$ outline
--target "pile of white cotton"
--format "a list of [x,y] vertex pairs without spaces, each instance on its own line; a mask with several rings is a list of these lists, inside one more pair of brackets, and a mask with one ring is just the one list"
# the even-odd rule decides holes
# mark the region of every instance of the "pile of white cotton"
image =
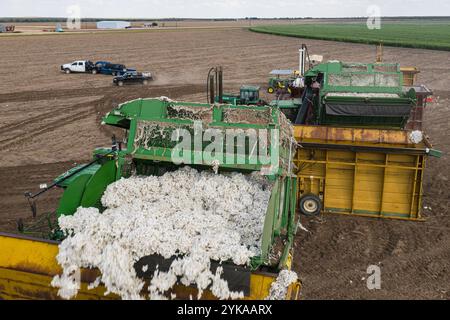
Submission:
[[177,257],[167,272],[156,271],[148,288],[151,299],[163,299],[164,294],[179,281],[185,285],[196,285],[200,295],[208,287],[216,297],[223,299],[243,297],[241,292],[230,292],[227,282],[220,277],[223,268],[218,268],[214,275],[210,270],[210,260],[221,261],[231,261],[238,265],[248,264],[251,257],[260,254],[260,245],[265,216],[271,192],[271,185],[261,176],[232,173],[228,175],[219,175],[205,171],[199,172],[187,166],[176,171],[167,173],[162,176],[134,177],[119,180],[108,187],[101,201],[106,209],[102,214],[96,208],[79,208],[73,216],[62,216],[59,220],[60,229],[72,232],[59,246],[58,263],[63,267],[63,274],[54,278],[51,285],[59,288],[59,296],[68,299],[74,297],[79,288],[74,278],[80,268],[98,268],[102,274],[93,286],[103,283],[108,291],[119,295],[124,299],[140,299],[145,282],[136,276],[134,265],[143,256],[158,254],[167,259],[173,256]]
[[269,296],[265,300],[284,300],[286,296],[287,292],[289,286],[298,280],[298,276],[295,272],[288,270],[282,270],[279,274],[277,278],[272,284],[269,292]]

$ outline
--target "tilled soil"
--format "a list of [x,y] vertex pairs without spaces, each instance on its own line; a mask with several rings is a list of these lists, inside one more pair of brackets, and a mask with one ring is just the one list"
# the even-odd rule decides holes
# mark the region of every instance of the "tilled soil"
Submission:
[[[109,146],[111,136],[115,131],[100,125],[101,117],[119,103],[136,98],[167,96],[173,99],[204,102],[206,98],[205,79],[210,66],[221,65],[225,68],[225,91],[238,91],[240,84],[265,84],[270,69],[296,68],[298,57],[297,50],[301,43],[299,39],[252,33],[241,29],[207,30],[202,29],[142,33],[90,34],[47,36],[6,37],[0,39],[0,52],[3,71],[0,75],[0,152],[0,178],[3,183],[0,189],[0,231],[15,232],[17,218],[32,222],[28,204],[23,194],[27,191],[37,191],[40,183],[47,183],[75,164],[88,161],[94,147]],[[450,54],[446,52],[397,48],[385,48],[385,61],[420,67],[419,81],[426,84],[435,91],[436,101],[427,107],[425,123],[427,132],[436,148],[444,152],[442,159],[429,159],[425,179],[424,213],[427,217],[426,222],[393,221],[329,215],[312,218],[302,217],[302,223],[310,232],[300,231],[296,239],[295,268],[303,282],[302,299],[450,299],[450,222],[448,217],[450,201],[450,163],[448,155],[450,151],[450,92],[447,86],[450,79]],[[76,59],[112,60],[155,73],[157,80],[148,86],[113,87],[109,76],[82,74],[60,74],[59,65]],[[366,45],[338,43],[327,41],[305,40],[312,54],[323,54],[325,59],[337,59],[350,62],[369,62],[375,59],[375,47]],[[366,286],[367,266],[380,265],[382,285],[380,290],[368,290]],[[55,209],[61,190],[53,190],[37,201],[38,210],[41,214]]]

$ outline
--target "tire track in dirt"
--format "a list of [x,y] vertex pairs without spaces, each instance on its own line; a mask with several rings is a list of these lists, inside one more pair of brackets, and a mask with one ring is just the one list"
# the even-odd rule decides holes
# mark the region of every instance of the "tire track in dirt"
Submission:
[[105,94],[110,94],[111,87],[104,87],[106,88],[74,89],[51,90],[35,91],[26,91],[0,94],[0,103],[17,102],[32,101],[47,100],[52,99],[81,97],[94,96],[101,96]]
[[179,96],[185,94],[198,92],[200,90],[206,90],[203,85],[195,84],[187,84],[183,85],[171,85],[127,86],[120,88],[116,86],[84,88],[72,89],[49,90],[37,91],[26,91],[0,94],[0,103],[17,102],[47,100],[51,99],[83,97],[94,96],[102,96],[127,97],[139,96],[143,98],[150,97],[149,94],[155,94],[159,96],[164,92],[169,92]]
[[[30,139],[91,116],[96,116],[100,118],[114,107],[123,102],[141,97],[145,98],[152,92],[165,92],[175,98],[179,97],[188,93],[196,93],[204,86],[196,85],[186,85],[184,86],[163,86],[164,90],[159,87],[127,87],[126,90],[119,90],[123,88],[108,88],[104,92],[105,96],[99,99],[75,105],[55,111],[49,111],[32,118],[7,125],[0,128],[0,133],[8,132],[17,128],[17,131],[26,126],[26,132],[16,135],[16,136],[0,140],[0,151],[5,151],[18,144]],[[7,102],[29,100],[48,100],[50,92],[44,91],[36,91],[21,93],[0,95],[0,101],[7,100]],[[85,97],[90,95],[94,95],[98,96],[99,90],[94,88],[90,90],[81,89],[77,90],[66,90],[52,91],[51,98],[66,97],[75,97],[81,94]],[[51,118],[53,119],[41,125],[42,121]]]
[[[58,114],[54,119],[47,123],[43,125],[39,126],[40,120],[36,123],[38,126],[29,128],[26,132],[22,133],[10,138],[0,140],[0,151],[6,150],[10,148],[31,138],[34,138],[45,133],[75,122],[95,114],[95,110],[92,106],[90,101],[89,103],[84,103],[73,107],[77,112],[66,114]],[[78,114],[83,113],[77,116],[73,116],[74,114]]]
[[[50,116],[55,115],[55,111],[48,111],[50,112],[41,113],[40,115],[33,117],[28,118],[28,119],[17,122],[14,122],[9,124],[5,126],[0,127],[0,135],[3,133],[7,132],[21,126],[24,126],[38,122],[47,118]],[[74,106],[69,106],[71,107],[62,108],[58,109],[58,113],[62,112],[66,112],[72,110]]]

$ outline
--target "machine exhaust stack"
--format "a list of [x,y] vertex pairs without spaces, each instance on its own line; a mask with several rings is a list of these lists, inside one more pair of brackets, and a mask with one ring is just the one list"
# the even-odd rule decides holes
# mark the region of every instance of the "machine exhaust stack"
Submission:
[[222,67],[219,67],[218,74],[219,81],[218,82],[219,103],[223,103],[223,74]]
[[207,85],[208,99],[208,103],[212,103],[211,104],[215,102],[216,94],[218,94],[218,101],[219,103],[223,103],[223,71],[222,67],[214,67],[209,70],[208,74]]
[[208,80],[209,96],[208,103],[214,103],[215,93],[215,89],[214,85],[215,79],[213,74],[211,74],[208,76]]
[[306,58],[306,49],[304,45],[300,50],[299,48],[299,71],[301,76],[304,76],[305,72]]

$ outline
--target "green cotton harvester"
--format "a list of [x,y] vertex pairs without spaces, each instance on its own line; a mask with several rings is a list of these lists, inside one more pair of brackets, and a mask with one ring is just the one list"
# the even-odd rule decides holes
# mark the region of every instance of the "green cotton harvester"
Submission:
[[[138,99],[121,104],[106,115],[103,119],[103,124],[122,129],[125,134],[124,146],[113,139],[113,148],[101,148],[94,150],[92,162],[73,168],[56,179],[54,184],[65,189],[56,212],[58,216],[74,214],[78,207],[97,207],[102,211],[101,198],[108,185],[124,177],[135,175],[160,175],[186,164],[199,170],[218,170],[222,173],[236,171],[247,174],[258,172],[271,182],[272,188],[263,228],[260,254],[252,258],[249,266],[238,266],[231,263],[224,265],[224,279],[228,280],[230,289],[243,291],[246,299],[262,299],[268,295],[270,286],[281,269],[290,268],[293,251],[293,243],[298,224],[296,212],[297,178],[293,173],[293,158],[296,152],[296,143],[293,137],[293,129],[280,109],[263,106],[239,106],[216,104],[206,104],[175,102],[165,98],[157,99]],[[211,142],[206,141],[202,137],[208,128],[227,136],[231,130],[235,136],[232,144],[224,143],[221,150],[217,150],[208,157],[204,151]],[[187,148],[179,149],[181,139],[173,138],[179,136],[182,129],[193,137]],[[289,287],[287,298],[297,298],[300,285],[297,281]],[[192,288],[182,287],[176,289],[177,297],[188,297]],[[143,257],[143,259],[153,259],[153,265],[166,265],[163,257]],[[265,149],[264,156],[256,155],[257,148]],[[268,139],[251,139],[259,136],[263,131]],[[143,278],[154,273],[150,270],[143,275],[136,271]]]
[[[403,75],[398,64],[385,64],[379,63],[373,64],[333,62],[319,64],[306,71],[304,76],[305,88],[301,102],[301,110],[296,119],[295,124],[312,124],[351,127],[365,127],[399,129],[404,128],[417,101],[414,89],[405,92],[403,86]],[[281,108],[288,107],[280,103]]]

